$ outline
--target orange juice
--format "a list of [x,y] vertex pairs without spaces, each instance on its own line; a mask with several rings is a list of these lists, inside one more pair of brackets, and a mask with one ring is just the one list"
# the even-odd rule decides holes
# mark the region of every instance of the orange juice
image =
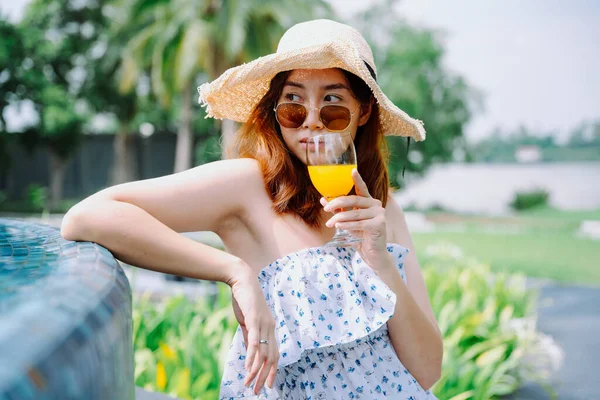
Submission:
[[356,168],[356,164],[350,164],[348,165],[326,165],[308,166],[309,175],[312,182],[315,187],[319,192],[321,194],[329,200],[338,197],[348,195],[354,184],[351,173],[352,169]]

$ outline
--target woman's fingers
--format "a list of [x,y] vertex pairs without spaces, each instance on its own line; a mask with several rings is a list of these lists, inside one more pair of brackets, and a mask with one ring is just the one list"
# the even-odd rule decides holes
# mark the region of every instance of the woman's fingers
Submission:
[[347,211],[343,211],[336,214],[325,223],[329,227],[336,225],[337,223],[351,221],[359,221],[372,219],[378,216],[382,211],[371,206],[371,208],[359,209],[352,209]]
[[[250,386],[255,381],[255,390],[257,394],[262,388],[273,367],[277,362],[279,357],[277,342],[274,335],[275,323],[255,275],[248,275],[237,280],[232,286],[232,293],[238,310],[236,317],[240,323],[246,344],[246,357],[244,366],[247,372],[244,382],[244,386]],[[268,343],[259,343],[265,339]]]
[[352,177],[354,181],[357,195],[341,196],[330,201],[323,197],[320,198],[320,203],[327,212],[334,212],[337,210],[345,208],[366,208],[379,205],[381,207],[381,202],[377,199],[373,199],[370,194],[366,184],[356,169],[352,169]]
[[368,188],[366,184],[358,172],[356,168],[352,170],[352,177],[354,181],[356,191],[357,195],[367,197],[372,197],[370,196]]
[[275,337],[274,330],[270,339],[270,348],[272,353],[273,361],[271,366],[269,372],[266,383],[271,389],[274,384],[277,372],[278,363],[280,356],[277,341]]
[[262,344],[260,350],[261,354],[260,359],[262,362],[260,372],[257,377],[254,389],[254,393],[258,394],[263,387],[273,368],[273,364],[277,362],[277,357],[275,353],[276,349],[275,339],[274,339],[273,335],[269,335],[268,338],[269,344]]
[[385,220],[379,217],[357,221],[338,222],[334,225],[338,228],[353,231],[361,231],[376,230],[380,228],[385,222]]
[[249,382],[251,382],[253,378],[252,373],[255,362],[255,357],[258,350],[259,334],[257,327],[255,325],[248,327],[247,354],[246,352],[245,369],[249,372],[246,378],[244,384],[247,386]]
[[[274,375],[277,371],[277,365],[279,358],[279,353],[274,333],[274,325],[268,322],[260,324],[260,334],[249,333],[249,341],[253,349],[252,358],[250,360],[250,346],[248,353],[247,362],[250,366],[246,377],[244,381],[244,386],[250,386],[254,380],[254,393],[258,394],[263,387],[266,380],[271,388],[274,381]],[[269,343],[260,343],[261,338],[266,339]],[[254,329],[253,332],[259,331],[259,329]],[[250,339],[250,337],[255,338],[257,339]]]
[[279,353],[277,349],[276,350],[275,360],[271,368],[269,374],[267,378],[267,387],[272,388],[274,384],[276,377],[279,357]]
[[255,379],[261,367],[264,360],[261,360],[261,353],[260,346],[258,346],[258,348],[255,354],[252,365],[246,377],[244,382],[245,386],[250,386],[251,384]]
[[324,197],[321,197],[320,200],[320,204],[324,207],[328,204],[328,200]]
[[273,354],[273,362],[269,371],[269,375],[267,378],[267,384],[271,389],[275,382],[275,378],[277,375],[277,367],[279,364],[279,344],[275,335],[275,331],[273,328],[273,332],[271,335],[271,351]]
[[348,208],[367,208],[375,206],[380,206],[381,202],[377,199],[374,199],[370,197],[367,197],[352,195],[348,196],[342,196],[334,199],[328,202],[324,209],[325,211],[329,212],[333,212],[336,210]]
[[[254,393],[258,394],[262,387],[267,373],[265,366],[268,359],[268,349],[271,343],[267,344],[259,344],[257,355],[251,373],[252,377],[251,382],[256,378],[254,385]],[[264,337],[264,330],[260,332]]]
[[252,355],[251,364],[248,374],[245,380],[245,385],[249,386],[256,377],[261,367],[264,362],[261,358],[265,351],[261,348],[266,345],[259,343],[259,335],[256,335],[256,339],[252,340],[251,346],[254,346],[254,351]]

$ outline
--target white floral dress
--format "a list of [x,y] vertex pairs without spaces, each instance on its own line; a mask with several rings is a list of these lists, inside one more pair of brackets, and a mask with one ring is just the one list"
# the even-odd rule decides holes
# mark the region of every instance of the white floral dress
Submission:
[[[387,329],[387,321],[392,317],[396,301],[396,295],[361,258],[355,249],[342,247],[315,247],[293,253],[271,263],[260,272],[258,278],[268,304],[276,320],[276,336],[280,353],[277,376],[272,390],[265,386],[257,396],[242,384],[246,375],[244,367],[246,352],[242,331],[238,328],[228,355],[221,384],[220,399],[276,399],[299,400],[376,399],[385,398],[413,400],[436,399],[434,395],[424,390],[399,360],[391,344]],[[388,244],[388,250],[392,255],[403,279],[407,281],[403,266],[408,249],[396,244]]]

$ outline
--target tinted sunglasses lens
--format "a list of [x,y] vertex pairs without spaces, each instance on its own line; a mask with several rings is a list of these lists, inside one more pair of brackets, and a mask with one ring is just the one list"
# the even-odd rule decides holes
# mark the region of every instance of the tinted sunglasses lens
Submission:
[[303,105],[290,103],[286,103],[278,105],[276,113],[277,119],[280,125],[286,128],[291,128],[295,129],[300,127],[306,118],[307,116],[307,110]]
[[349,109],[345,107],[341,106],[332,105],[328,105],[321,108],[320,116],[323,123],[326,129],[330,131],[340,131],[345,129],[349,126],[351,119],[351,114]]

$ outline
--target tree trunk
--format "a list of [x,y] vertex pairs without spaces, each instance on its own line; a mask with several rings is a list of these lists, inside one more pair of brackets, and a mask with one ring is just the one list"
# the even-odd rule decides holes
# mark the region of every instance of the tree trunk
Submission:
[[224,119],[222,122],[222,130],[223,146],[222,157],[223,159],[234,158],[238,156],[237,152],[229,148],[232,144],[233,140],[238,128],[235,121],[231,120]]
[[191,168],[192,152],[191,116],[192,109],[191,86],[190,84],[184,86],[182,97],[182,106],[179,130],[178,129],[176,147],[174,171],[175,173],[183,171]]
[[131,150],[132,136],[128,134],[127,122],[120,122],[119,131],[114,137],[113,146],[114,157],[111,172],[110,184],[111,186],[136,180],[135,167],[135,161]]
[[[230,148],[238,128],[237,123],[232,120],[224,119],[221,123],[222,147],[222,159],[228,159],[235,158],[239,155],[234,150]],[[231,67],[237,65],[228,63],[223,52],[223,48],[217,45],[214,50],[213,61],[211,65],[211,70],[215,73],[213,79],[219,76]]]
[[58,206],[62,198],[64,179],[66,171],[67,161],[51,150],[49,151],[50,173],[50,198],[47,207],[51,210],[55,210]]

